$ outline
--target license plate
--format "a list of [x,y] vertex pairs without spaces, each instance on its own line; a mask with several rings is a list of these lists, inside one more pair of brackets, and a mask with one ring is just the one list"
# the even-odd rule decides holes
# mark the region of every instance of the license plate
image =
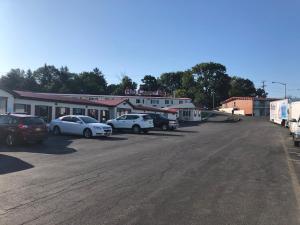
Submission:
[[41,131],[41,128],[36,128],[35,131]]

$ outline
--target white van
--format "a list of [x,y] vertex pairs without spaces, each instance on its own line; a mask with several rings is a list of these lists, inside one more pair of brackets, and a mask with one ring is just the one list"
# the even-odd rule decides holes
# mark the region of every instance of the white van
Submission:
[[289,129],[291,134],[295,134],[294,133],[298,126],[298,123],[300,119],[300,101],[296,101],[298,102],[293,102],[289,104]]

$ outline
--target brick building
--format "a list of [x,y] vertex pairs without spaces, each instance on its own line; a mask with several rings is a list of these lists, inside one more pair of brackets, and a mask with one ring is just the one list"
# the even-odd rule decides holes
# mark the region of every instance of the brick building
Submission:
[[249,97],[232,97],[222,102],[222,106],[220,109],[220,111],[231,113],[234,108],[236,114],[239,114],[249,116],[269,116],[270,114],[270,102],[278,99],[270,98]]

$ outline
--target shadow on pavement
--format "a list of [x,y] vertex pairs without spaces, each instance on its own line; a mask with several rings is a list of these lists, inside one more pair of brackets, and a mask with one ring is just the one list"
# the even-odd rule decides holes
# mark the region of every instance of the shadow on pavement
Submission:
[[15,157],[10,156],[6,155],[0,154],[0,175],[24,170],[29,169],[34,167],[34,166],[30,164]]
[[71,141],[68,137],[56,137],[54,138],[50,136],[43,144],[20,144],[12,147],[8,147],[3,144],[0,145],[0,152],[26,152],[31,153],[52,154],[68,154],[76,152],[76,150],[72,148],[68,147],[68,145],[72,143],[72,139]]
[[181,130],[180,128],[177,129],[169,132],[171,132],[174,133],[172,132],[177,133],[198,133],[198,131],[185,130]]
[[111,136],[109,137],[99,137],[93,138],[93,140],[106,141],[117,141],[128,140],[128,138],[120,137]]
[[144,135],[155,136],[171,136],[169,137],[173,136],[177,137],[176,136],[178,137],[183,136],[185,135],[175,134],[173,132],[171,133],[167,132],[163,133],[154,132],[150,132],[147,134]]

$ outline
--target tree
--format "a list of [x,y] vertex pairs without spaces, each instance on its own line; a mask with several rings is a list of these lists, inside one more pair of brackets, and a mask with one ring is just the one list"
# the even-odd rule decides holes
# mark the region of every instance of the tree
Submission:
[[117,85],[115,90],[114,93],[114,94],[121,95],[125,95],[125,90],[136,90],[137,88],[137,83],[133,82],[131,78],[129,76],[125,75],[124,75],[121,80],[120,84]]
[[80,73],[78,76],[75,76],[72,86],[73,91],[76,93],[80,93],[99,94],[104,94],[106,93],[107,83],[104,76],[101,71],[97,68],[96,67],[93,71]]
[[254,84],[251,80],[242,78],[241,77],[234,76],[231,80],[231,87],[229,91],[229,96],[231,97],[236,96],[243,97],[248,96],[252,96],[252,97],[256,96],[256,90]]
[[31,70],[30,69],[28,70],[27,71],[25,75],[25,79],[23,84],[23,88],[22,88],[23,90],[32,91],[40,91],[41,89],[39,85],[36,81]]
[[173,91],[176,91],[176,89],[180,89],[181,87],[181,80],[184,73],[185,72],[179,71],[178,72],[174,72],[166,73],[161,74],[160,78],[159,79],[159,83],[164,91],[165,91],[170,94],[172,94]]
[[35,71],[34,70],[33,75],[38,84],[40,85],[43,91],[50,92],[58,92],[62,85],[59,78],[60,78],[60,71],[54,66],[45,64],[44,66],[39,68]]
[[20,69],[11,69],[6,75],[1,77],[0,81],[0,85],[3,89],[4,88],[12,90],[24,90],[25,76],[25,71]]
[[160,88],[159,87],[156,77],[149,75],[145,75],[143,79],[141,80],[142,82],[141,88],[139,88],[145,91],[156,91]]
[[[221,64],[217,63],[210,62],[208,63],[203,63],[195,65],[192,69],[192,73],[193,73],[196,79],[197,84],[197,88],[200,92],[196,94],[200,97],[197,98],[200,99],[203,106],[212,107],[213,104],[218,105],[222,101],[228,98],[228,94],[230,87],[230,77],[226,73],[226,67]],[[214,99],[214,104],[213,102]]]
[[268,95],[267,91],[266,93],[264,89],[260,88],[259,88],[257,89],[256,90],[256,96],[259,97],[266,98]]

